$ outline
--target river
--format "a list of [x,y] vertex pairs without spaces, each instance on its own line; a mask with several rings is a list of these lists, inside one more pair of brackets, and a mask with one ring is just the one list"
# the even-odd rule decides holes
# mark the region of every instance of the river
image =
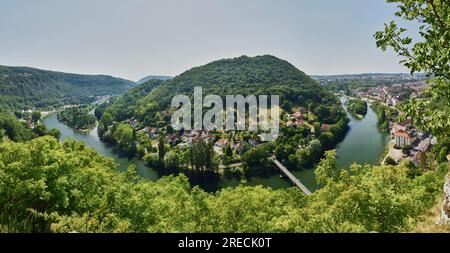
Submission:
[[[345,138],[337,147],[337,165],[342,168],[347,168],[354,162],[372,164],[377,164],[380,156],[388,141],[388,136],[379,132],[376,125],[377,119],[375,114],[369,106],[368,112],[364,119],[360,120],[355,119],[348,113],[350,129]],[[130,158],[112,146],[100,141],[96,128],[88,132],[82,132],[74,130],[63,124],[57,120],[57,113],[48,115],[44,120],[44,123],[49,129],[54,128],[61,130],[61,141],[68,138],[72,139],[82,141],[102,154],[112,158],[118,163],[120,171],[125,171],[131,165],[136,165],[137,170],[137,174],[147,179],[154,181],[166,174],[166,173],[147,167],[144,162],[136,158]],[[245,183],[236,178],[225,178],[218,176],[190,176],[189,178],[191,185],[197,185],[209,192],[213,192],[219,189],[229,187],[234,187],[241,184],[250,186],[261,185],[267,186],[276,189],[290,187],[291,183],[280,177],[278,173],[274,173],[273,175],[267,176],[249,178]],[[313,169],[298,170],[292,173],[308,188],[312,191],[316,190],[318,186],[316,182]],[[345,103],[345,98],[342,97],[340,102]]]

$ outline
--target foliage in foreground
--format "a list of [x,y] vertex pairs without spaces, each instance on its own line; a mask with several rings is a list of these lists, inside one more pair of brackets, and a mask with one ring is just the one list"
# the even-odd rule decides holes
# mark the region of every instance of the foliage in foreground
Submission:
[[[126,173],[118,173],[112,159],[104,157],[82,143],[70,140],[60,143],[55,139],[47,136],[23,143],[5,142],[0,145],[0,229],[6,232],[188,232],[361,232],[375,231],[393,232],[411,229],[419,215],[432,205],[442,186],[443,176],[447,170],[445,164],[436,171],[430,171],[414,178],[408,177],[408,168],[387,166],[374,167],[354,165],[351,173],[344,172],[324,180],[324,187],[311,196],[305,196],[296,188],[277,190],[261,187],[241,187],[225,189],[213,194],[206,193],[197,187],[191,187],[185,176],[169,176],[154,182],[139,179],[132,168]],[[334,170],[329,165],[333,163],[331,154],[321,164],[324,175],[330,174],[326,170]]]
[[431,87],[423,94],[423,98],[414,98],[408,103],[402,106],[401,110],[405,112],[404,117],[408,116],[414,120],[414,124],[422,129],[426,129],[436,136],[443,137],[448,137],[450,132],[450,36],[450,5],[448,0],[387,0],[388,3],[397,3],[398,11],[394,14],[404,20],[419,24],[418,29],[418,37],[416,41],[406,33],[407,29],[400,27],[393,21],[385,25],[384,30],[377,32],[374,36],[377,42],[377,46],[383,50],[391,49],[397,53],[402,58],[401,62],[413,73],[420,72],[424,72],[433,79],[430,81]]

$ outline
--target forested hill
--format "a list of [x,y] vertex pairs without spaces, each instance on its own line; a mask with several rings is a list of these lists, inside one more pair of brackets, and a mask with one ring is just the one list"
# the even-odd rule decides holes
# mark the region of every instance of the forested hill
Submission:
[[147,76],[143,78],[138,81],[137,80],[137,84],[142,84],[152,80],[159,80],[164,81],[172,79],[174,77],[168,76],[160,76],[151,75]]
[[136,85],[134,82],[119,78],[102,75],[86,75],[57,72],[25,67],[16,67],[0,66],[0,108],[7,110],[23,109],[34,107],[57,106],[70,103],[83,103],[91,101],[93,96],[97,96],[122,93]]
[[[139,118],[149,124],[153,124],[162,119],[156,116],[168,109],[173,96],[180,94],[186,94],[192,96],[194,87],[199,86],[203,86],[203,94],[232,95],[236,95],[240,94],[245,95],[252,94],[259,95],[263,94],[270,95],[280,95],[280,99],[283,108],[288,110],[294,105],[310,106],[312,108],[320,104],[329,104],[338,102],[333,95],[326,91],[311,78],[288,62],[269,55],[251,57],[243,56],[231,59],[224,59],[212,62],[203,66],[193,68],[170,80],[166,81],[145,97],[136,102],[132,109],[135,117]],[[111,109],[110,112],[113,116],[119,114]],[[162,114],[165,122],[167,119],[167,114]]]

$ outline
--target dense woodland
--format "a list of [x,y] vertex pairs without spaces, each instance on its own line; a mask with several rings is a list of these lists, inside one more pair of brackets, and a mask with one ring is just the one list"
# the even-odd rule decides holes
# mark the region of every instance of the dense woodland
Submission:
[[443,177],[447,171],[446,165],[438,166],[435,170],[413,174],[407,166],[372,166],[353,165],[350,173],[336,169],[334,153],[329,152],[319,165],[316,174],[323,187],[313,195],[306,196],[295,188],[278,190],[262,187],[241,187],[224,189],[213,194],[207,193],[197,187],[192,188],[185,176],[169,176],[154,182],[140,179],[131,167],[127,173],[118,173],[116,164],[110,159],[102,156],[81,142],[67,141],[60,143],[52,137],[44,137],[24,143],[8,142],[0,143],[0,207],[0,231],[8,232],[217,232],[396,232],[411,229],[421,213],[433,205],[442,188]]
[[367,113],[367,102],[363,101],[359,99],[349,99],[346,104],[347,105],[347,109],[350,113],[358,118],[360,118],[360,116],[365,116]]
[[394,122],[397,117],[399,113],[398,112],[398,111],[392,108],[385,105],[378,101],[376,101],[371,104],[372,110],[376,113],[378,121],[378,126],[381,131],[385,132],[389,132],[389,121]]
[[79,104],[92,102],[96,96],[119,94],[134,86],[135,83],[123,79],[100,75],[86,75],[72,74],[42,70],[24,67],[12,67],[0,66],[0,110],[10,110],[34,108],[41,108],[50,106],[57,107],[67,104]]
[[150,80],[131,89],[126,92],[122,95],[118,97],[112,98],[110,104],[104,104],[100,106],[95,115],[100,119],[105,111],[110,115],[108,116],[113,116],[114,120],[118,121],[122,121],[133,116],[134,116],[136,103],[145,97],[164,82],[163,80]]
[[[192,97],[195,86],[202,86],[204,95],[213,94],[221,96],[230,95],[265,95],[276,94],[280,95],[280,101],[284,101],[281,105],[284,110],[291,111],[293,105],[298,105],[313,109],[321,104],[325,106],[339,103],[333,95],[326,91],[313,80],[288,62],[269,55],[250,57],[244,56],[232,59],[218,60],[203,66],[193,68],[170,80],[163,82],[159,87],[149,94],[139,99],[130,106],[125,102],[118,101],[117,107],[111,107],[108,111],[115,120],[121,120],[130,113],[123,114],[122,110],[118,109],[122,103],[126,105],[127,112],[131,112],[133,116],[148,125],[161,126],[171,121],[168,112],[172,98],[175,94],[184,94]],[[328,120],[333,121],[335,112],[329,108],[319,108],[325,121]]]
[[57,119],[72,128],[83,130],[89,129],[95,126],[96,122],[96,117],[92,114],[90,114],[91,107],[89,106],[76,106],[78,107],[73,107],[67,108],[57,114]]

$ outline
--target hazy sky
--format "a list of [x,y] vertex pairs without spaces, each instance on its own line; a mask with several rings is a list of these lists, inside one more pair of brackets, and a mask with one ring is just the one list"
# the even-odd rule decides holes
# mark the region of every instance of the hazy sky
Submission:
[[192,67],[204,64],[216,59],[250,55],[271,54],[288,61],[308,74],[329,74],[375,72],[406,72],[393,53],[384,53],[376,48],[372,34],[394,17],[395,5],[388,4],[383,0],[245,0],[126,0],[0,0],[0,65],[29,66],[60,71],[91,74],[107,74],[136,80],[147,75],[176,75]]

